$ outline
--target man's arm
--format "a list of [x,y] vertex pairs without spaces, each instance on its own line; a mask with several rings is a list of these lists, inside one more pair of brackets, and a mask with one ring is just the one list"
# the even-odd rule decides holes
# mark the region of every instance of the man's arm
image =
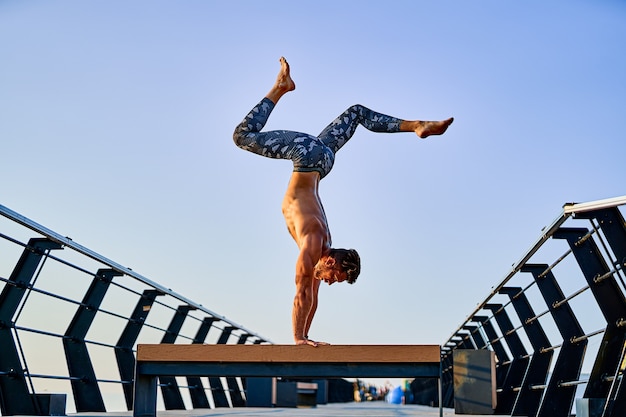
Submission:
[[304,334],[307,340],[309,334],[312,321],[317,309],[318,303],[318,293],[321,281],[317,279],[313,279],[313,287],[312,291],[313,297],[313,303],[309,312],[306,322]]
[[315,285],[314,272],[315,265],[321,256],[322,248],[322,240],[318,237],[312,236],[307,238],[302,243],[301,249],[296,264],[296,291],[292,314],[292,321],[294,338],[295,344],[309,344],[315,346],[319,343],[307,339],[307,333],[313,318],[317,304],[317,300],[319,285]]

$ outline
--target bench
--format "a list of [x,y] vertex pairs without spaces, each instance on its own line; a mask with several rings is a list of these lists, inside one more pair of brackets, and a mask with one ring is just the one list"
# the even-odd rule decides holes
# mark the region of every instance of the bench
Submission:
[[136,364],[133,417],[156,417],[157,391],[157,380],[158,376],[235,377],[276,377],[318,379],[339,378],[437,378],[439,394],[439,415],[443,416],[441,393],[441,365],[439,345],[331,345],[314,347],[303,345],[232,345],[222,344],[212,345],[138,344]]

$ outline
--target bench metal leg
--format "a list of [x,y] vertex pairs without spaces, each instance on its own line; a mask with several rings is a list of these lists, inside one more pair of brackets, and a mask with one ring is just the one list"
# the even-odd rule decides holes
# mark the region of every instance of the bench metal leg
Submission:
[[135,377],[133,417],[156,417],[157,391],[157,376],[137,374]]

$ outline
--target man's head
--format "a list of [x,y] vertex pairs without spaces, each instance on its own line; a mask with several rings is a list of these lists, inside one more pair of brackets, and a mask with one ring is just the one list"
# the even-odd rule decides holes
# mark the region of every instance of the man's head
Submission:
[[315,268],[315,278],[327,282],[330,286],[335,282],[341,282],[346,281],[351,284],[355,282],[360,272],[360,258],[356,250],[352,249],[331,249],[328,255],[321,258]]

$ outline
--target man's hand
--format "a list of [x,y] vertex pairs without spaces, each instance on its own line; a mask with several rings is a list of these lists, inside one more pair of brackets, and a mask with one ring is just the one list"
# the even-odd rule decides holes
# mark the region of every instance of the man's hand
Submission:
[[330,343],[318,341],[316,341],[306,338],[308,339],[298,339],[295,341],[296,345],[310,345],[314,347],[320,346],[323,345],[330,345]]

